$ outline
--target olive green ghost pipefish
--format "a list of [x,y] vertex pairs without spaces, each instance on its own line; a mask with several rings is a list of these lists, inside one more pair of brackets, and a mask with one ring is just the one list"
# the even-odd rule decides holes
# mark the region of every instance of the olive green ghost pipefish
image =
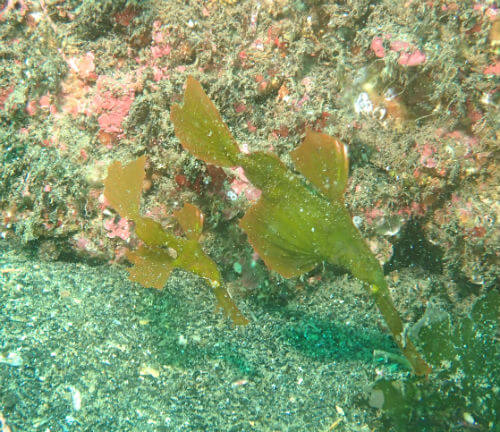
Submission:
[[348,159],[344,145],[331,136],[308,130],[302,144],[290,154],[296,168],[302,176],[287,168],[276,155],[265,152],[242,153],[215,106],[203,90],[199,82],[189,76],[182,106],[176,104],[171,107],[171,119],[174,125],[176,135],[185,149],[198,158],[212,164],[224,167],[241,166],[251,183],[262,191],[259,201],[249,209],[239,223],[253,247],[268,267],[286,277],[298,276],[311,270],[324,261],[342,266],[357,278],[365,282],[399,347],[417,375],[428,375],[430,369],[411,342],[403,332],[403,325],[399,315],[393,304],[381,267],[354,225],[343,199],[348,177]]

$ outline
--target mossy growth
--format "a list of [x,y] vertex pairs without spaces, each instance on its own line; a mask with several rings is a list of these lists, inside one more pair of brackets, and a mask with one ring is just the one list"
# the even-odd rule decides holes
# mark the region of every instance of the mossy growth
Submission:
[[235,324],[244,325],[249,322],[239,310],[229,295],[224,285],[216,265],[210,257],[204,253],[199,243],[199,239],[203,226],[203,215],[198,208],[190,204],[185,204],[182,209],[173,214],[185,233],[185,237],[179,237],[166,230],[157,222],[140,214],[140,201],[145,172],[146,156],[142,156],[124,166],[118,161],[113,162],[108,168],[108,173],[105,183],[104,195],[110,204],[122,218],[129,219],[135,223],[135,233],[144,244],[136,250],[128,253],[127,258],[134,264],[129,270],[131,280],[144,286],[159,289],[163,288],[174,268],[179,268],[193,273],[205,279],[212,288],[219,305],[226,315],[230,317]]
[[332,136],[308,130],[302,145],[292,152],[292,159],[301,176],[286,167],[276,155],[264,152],[242,153],[215,106],[203,90],[199,82],[188,76],[183,105],[172,105],[171,116],[176,134],[184,148],[202,160],[222,167],[241,166],[249,180],[263,192],[259,201],[249,209],[240,222],[240,226],[246,233],[251,244],[268,267],[286,277],[298,276],[311,270],[324,261],[342,266],[356,277],[365,282],[385,319],[398,345],[417,374],[425,375],[431,372],[408,337],[403,334],[403,324],[394,306],[380,265],[363,240],[344,204],[343,196],[347,185],[348,169],[347,153],[343,144]]

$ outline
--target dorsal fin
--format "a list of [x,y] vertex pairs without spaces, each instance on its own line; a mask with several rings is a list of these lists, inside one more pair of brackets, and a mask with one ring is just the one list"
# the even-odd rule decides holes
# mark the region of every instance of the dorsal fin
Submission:
[[108,168],[108,175],[104,182],[104,196],[121,217],[134,220],[138,218],[140,214],[139,212],[143,181],[145,177],[145,165],[146,159],[144,155],[124,166],[118,161],[114,161]]
[[203,228],[203,222],[204,218],[202,212],[195,206],[186,202],[181,210],[174,212],[174,216],[178,222],[181,226],[187,238],[190,239],[198,240]]
[[348,159],[346,150],[343,144],[338,140],[326,134],[320,133],[307,129],[305,138],[301,145],[293,151],[290,154],[295,165],[299,172],[305,177],[331,201],[335,201],[342,200],[347,185],[348,171]]
[[193,76],[188,76],[182,107],[175,103],[171,108],[171,120],[174,125],[175,133],[184,148],[191,152],[196,157],[214,165],[228,167],[237,165],[237,160],[239,149],[229,129],[222,119],[218,110],[205,93],[200,83]]

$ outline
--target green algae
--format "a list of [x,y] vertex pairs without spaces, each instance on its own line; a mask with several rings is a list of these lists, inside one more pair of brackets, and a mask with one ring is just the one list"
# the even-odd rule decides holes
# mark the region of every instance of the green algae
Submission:
[[496,341],[498,328],[498,313],[500,306],[500,297],[497,291],[492,291],[476,302],[467,316],[460,318],[453,318],[447,313],[435,308],[429,308],[413,329],[414,337],[422,351],[425,358],[434,369],[433,379],[424,381],[411,378],[393,379],[383,378],[376,382],[370,391],[369,402],[371,406],[383,410],[383,423],[389,430],[402,431],[444,431],[455,430],[458,424],[478,430],[491,431],[498,430],[498,400],[500,389],[499,347]]

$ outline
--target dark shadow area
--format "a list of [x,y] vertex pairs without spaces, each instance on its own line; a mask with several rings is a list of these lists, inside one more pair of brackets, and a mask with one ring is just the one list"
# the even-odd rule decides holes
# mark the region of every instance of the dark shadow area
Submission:
[[[69,242],[67,237],[62,237],[55,239],[42,237],[38,239],[30,241],[26,244],[22,244],[14,241],[18,248],[22,249],[24,253],[33,260],[38,260],[46,262],[60,262],[72,264],[83,264],[92,267],[97,267],[105,265],[109,265],[109,260],[104,254],[97,256],[92,256],[86,253],[78,253]],[[50,245],[45,247],[44,243]]]
[[412,219],[403,227],[393,243],[393,254],[390,260],[384,266],[384,272],[389,272],[401,268],[412,266],[418,266],[430,273],[442,273],[443,269],[442,258],[443,260],[443,252],[440,247],[432,244],[425,238],[420,221],[416,219]]
[[290,323],[282,330],[282,338],[294,348],[310,358],[321,361],[344,360],[360,360],[368,362],[372,361],[374,350],[379,350],[396,353],[397,349],[390,336],[374,330],[355,325],[348,325],[307,314],[297,313],[290,317]]

